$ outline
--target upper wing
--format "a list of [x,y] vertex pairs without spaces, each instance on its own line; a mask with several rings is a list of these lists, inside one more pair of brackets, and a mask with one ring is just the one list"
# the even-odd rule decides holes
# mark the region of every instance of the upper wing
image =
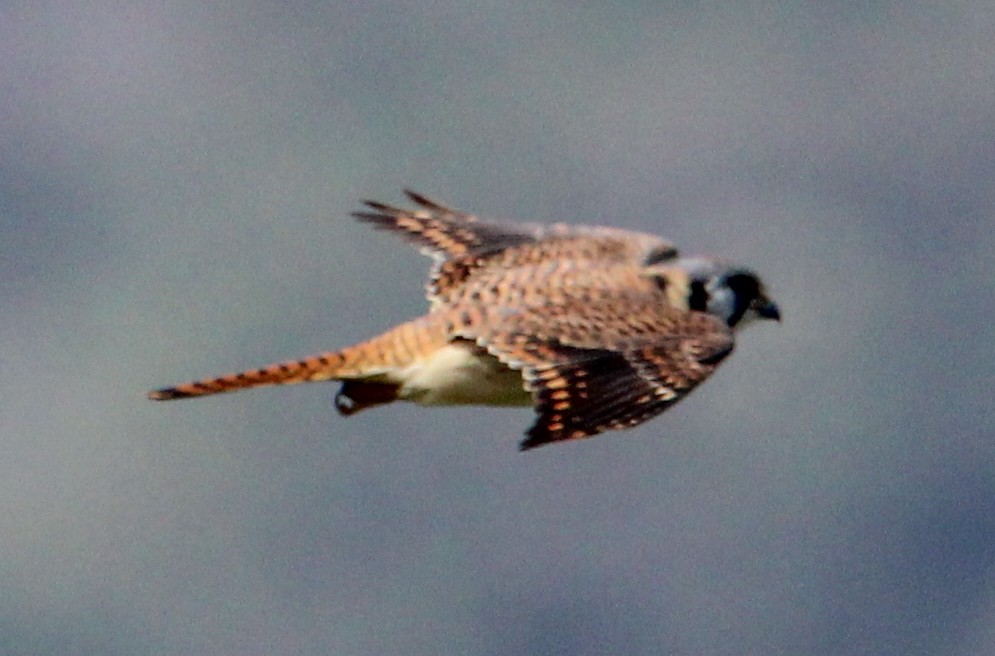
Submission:
[[359,220],[373,224],[376,228],[400,233],[405,239],[419,246],[436,260],[428,287],[428,297],[435,304],[447,301],[471,278],[487,270],[511,268],[555,260],[573,260],[593,262],[645,264],[657,262],[677,256],[677,250],[671,243],[651,235],[610,228],[570,227],[562,225],[543,226],[524,224],[504,224],[481,220],[474,216],[445,206],[413,191],[405,190],[405,194],[420,207],[415,210],[405,210],[374,201],[363,201],[373,211],[353,213]]
[[406,210],[366,199],[362,203],[374,212],[353,212],[355,218],[372,224],[376,228],[400,233],[407,240],[421,247],[430,255],[439,260],[482,254],[536,241],[540,232],[539,226],[517,225],[504,225],[482,221],[472,215],[445,206],[411,190],[403,190],[409,199],[418,205],[420,209]]
[[713,316],[696,312],[683,312],[657,303],[633,304],[629,298],[626,302],[603,301],[586,305],[543,307],[510,316],[491,329],[477,331],[476,341],[511,368],[522,370],[526,388],[533,393],[538,417],[520,446],[525,450],[555,441],[592,436],[607,430],[632,427],[659,414],[685,396],[712,373],[719,363],[732,351],[734,344],[731,330]]

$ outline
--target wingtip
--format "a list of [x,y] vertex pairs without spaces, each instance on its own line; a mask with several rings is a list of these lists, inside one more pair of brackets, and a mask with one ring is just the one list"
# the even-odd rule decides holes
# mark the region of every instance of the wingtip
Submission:
[[417,192],[410,188],[406,187],[401,190],[411,200],[416,203],[420,204],[424,204],[429,201],[425,196]]
[[352,212],[351,215],[355,220],[365,223],[371,223],[378,227],[383,224],[388,223],[392,217],[383,213],[377,214],[378,213],[356,211],[358,212]]
[[413,202],[420,206],[431,210],[442,211],[452,211],[450,208],[424,195],[409,188],[404,188],[403,193]]
[[[419,206],[428,210],[443,212],[453,212],[455,211],[445,205],[409,188],[404,188],[402,191],[409,200]],[[390,216],[410,213],[410,210],[404,210],[394,206],[378,201],[370,199],[361,199],[360,203],[369,208]],[[365,218],[363,213],[353,213],[352,215],[357,218]]]
[[521,452],[525,452],[542,446],[550,442],[548,439],[535,434],[531,431],[526,433],[525,438],[518,443],[518,450]]
[[[370,199],[361,199],[360,203],[368,208],[382,212],[399,212],[398,208],[393,207],[384,203]],[[352,216],[356,216],[355,212]]]

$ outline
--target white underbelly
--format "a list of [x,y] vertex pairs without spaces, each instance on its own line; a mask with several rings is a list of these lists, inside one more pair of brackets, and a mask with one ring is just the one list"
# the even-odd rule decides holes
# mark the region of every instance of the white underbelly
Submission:
[[490,355],[476,353],[468,346],[460,344],[450,344],[438,350],[429,357],[414,363],[395,374],[400,382],[399,398],[425,405],[461,405],[470,404],[516,406],[531,406],[533,402],[530,394],[524,390],[521,372],[510,370]]

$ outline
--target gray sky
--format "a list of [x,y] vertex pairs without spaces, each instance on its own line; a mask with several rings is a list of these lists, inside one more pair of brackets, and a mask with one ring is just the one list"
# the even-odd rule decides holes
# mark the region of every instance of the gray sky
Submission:
[[[241,4],[179,2],[8,2],[0,6],[0,426],[4,456],[0,461],[0,652],[7,654],[481,654],[995,654],[995,383],[995,11],[990,2],[744,3],[254,2]],[[348,220],[361,197],[398,202],[404,185],[489,217],[618,225],[665,235],[687,251],[721,254],[759,270],[784,312],[784,324],[750,329],[712,381],[663,417],[629,432],[519,454],[515,445],[532,418],[530,410],[387,408],[345,420],[332,410],[333,385],[272,389],[177,404],[147,403],[146,389],[350,344],[421,312],[427,261],[397,240]]]

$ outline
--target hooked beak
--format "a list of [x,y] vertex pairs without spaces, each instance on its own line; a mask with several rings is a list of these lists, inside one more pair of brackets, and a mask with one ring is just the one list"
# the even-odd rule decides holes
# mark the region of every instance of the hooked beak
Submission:
[[781,317],[778,306],[771,300],[763,296],[760,296],[754,301],[753,308],[757,315],[762,318],[774,320],[781,322]]

